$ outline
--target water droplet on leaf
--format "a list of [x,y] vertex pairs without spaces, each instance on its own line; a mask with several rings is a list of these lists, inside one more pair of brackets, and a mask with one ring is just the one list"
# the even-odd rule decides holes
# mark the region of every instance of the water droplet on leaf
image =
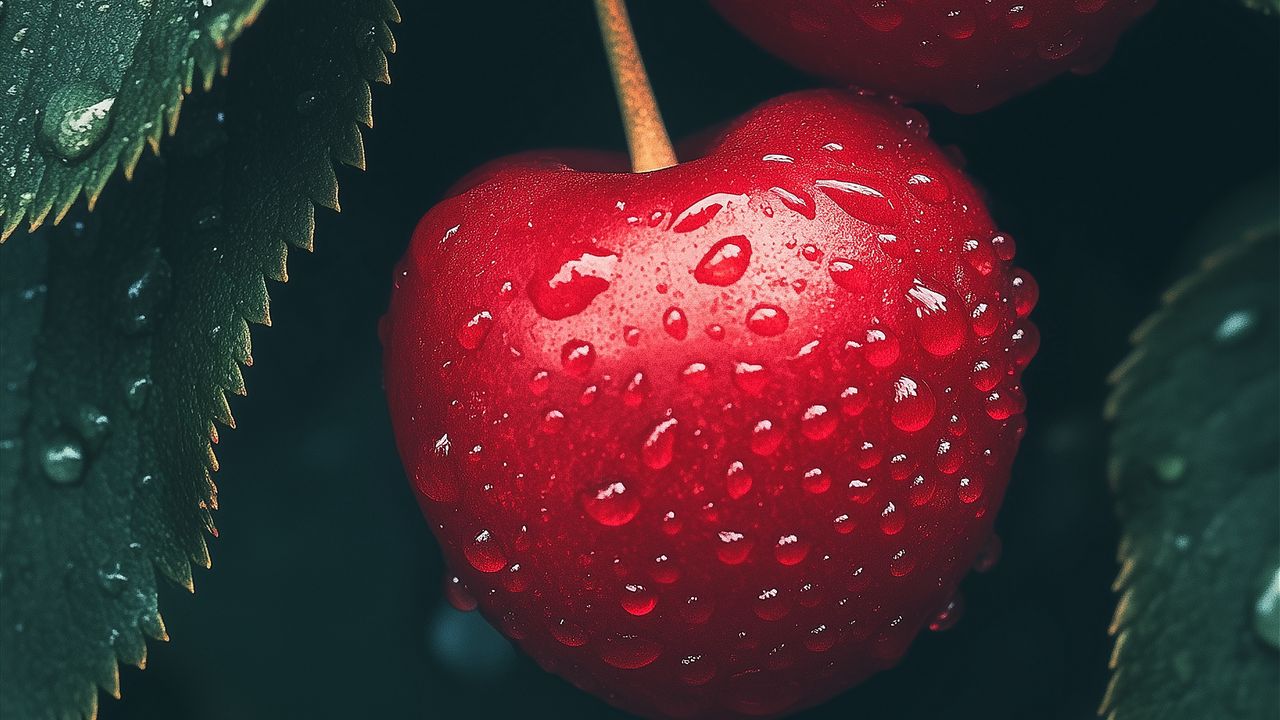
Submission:
[[1280,566],[1276,566],[1271,572],[1263,589],[1254,604],[1254,628],[1260,637],[1274,649],[1280,649]]
[[127,334],[135,334],[152,329],[157,318],[158,311],[168,297],[171,283],[171,272],[168,264],[161,255],[159,248],[150,248],[131,260],[120,273],[123,290],[121,300],[120,328]]
[[45,107],[40,122],[40,136],[45,145],[66,162],[73,162],[86,156],[104,140],[111,123],[111,112],[116,98],[89,84],[76,81],[64,85],[52,93]]
[[45,444],[41,457],[41,466],[47,478],[52,482],[59,485],[67,485],[79,482],[82,478],[85,460],[83,449],[78,441],[64,434],[59,434]]

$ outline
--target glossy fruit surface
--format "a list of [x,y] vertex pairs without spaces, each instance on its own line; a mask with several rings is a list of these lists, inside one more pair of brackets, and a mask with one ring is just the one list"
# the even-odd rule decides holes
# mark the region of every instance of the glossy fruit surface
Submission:
[[1105,64],[1122,32],[1154,4],[1152,0],[822,0],[710,0],[722,15],[752,40],[797,67],[831,79],[900,95],[907,100],[940,103],[960,112],[981,111],[1067,72],[1087,73]]
[[543,666],[616,705],[649,717],[777,716],[820,701],[895,663],[922,627],[953,623],[955,587],[987,547],[1024,424],[1020,373],[1036,350],[1039,335],[1026,318],[1038,295],[1031,277],[1010,266],[1014,243],[996,230],[973,186],[929,140],[920,114],[874,98],[824,90],[783,96],[744,115],[700,158],[648,174],[590,171],[619,161],[576,154],[573,167],[534,153],[482,167],[423,218],[395,277],[395,292],[383,326],[386,384],[399,449],[421,505],[455,574],[456,602],[478,608]]

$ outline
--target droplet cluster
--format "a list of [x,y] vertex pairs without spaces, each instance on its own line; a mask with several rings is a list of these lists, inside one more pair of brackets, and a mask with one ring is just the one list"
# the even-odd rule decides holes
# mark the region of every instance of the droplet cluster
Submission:
[[[629,176],[530,170],[505,174],[427,216],[399,273],[386,329],[388,395],[405,465],[458,581],[455,606],[477,605],[542,663],[594,692],[624,694],[627,705],[654,714],[777,714],[806,698],[829,695],[898,660],[921,628],[947,629],[960,615],[955,585],[975,564],[990,567],[992,525],[1025,424],[1021,375],[1040,343],[1028,316],[1039,297],[1032,276],[1011,266],[1015,243],[994,227],[973,187],[926,138],[919,114],[874,99],[816,92],[759,110],[753,121],[796,127],[801,146],[775,146],[743,124],[724,163],[752,180],[740,183],[684,165],[653,175],[662,191],[636,192]],[[484,204],[536,184],[542,199],[529,211],[498,213]],[[732,707],[708,707],[706,697],[734,697]]]

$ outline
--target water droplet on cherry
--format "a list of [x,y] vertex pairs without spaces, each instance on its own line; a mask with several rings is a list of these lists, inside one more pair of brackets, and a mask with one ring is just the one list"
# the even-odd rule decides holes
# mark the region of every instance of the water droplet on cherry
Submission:
[[536,311],[541,315],[550,319],[557,320],[575,315],[586,309],[595,297],[609,288],[614,276],[620,258],[617,254],[594,248],[583,250],[578,256],[535,276],[528,285],[528,293]]
[[765,419],[757,422],[752,431],[750,446],[753,453],[762,456],[768,456],[777,450],[783,438],[780,430],[776,428],[771,420]]
[[915,432],[927,426],[934,417],[936,403],[932,390],[922,381],[917,381],[902,375],[894,384],[894,393],[891,420],[896,427],[905,432]]
[[586,644],[589,638],[586,632],[582,627],[567,620],[562,619],[550,624],[549,630],[553,637],[564,646],[573,648],[580,647]]
[[778,335],[785,331],[789,323],[789,317],[783,309],[775,305],[769,304],[758,304],[748,313],[746,324],[749,330],[759,335],[769,337]]
[[760,395],[768,380],[768,372],[763,365],[744,362],[737,362],[734,369],[733,378],[735,385],[744,392],[756,396]]
[[601,654],[601,659],[608,664],[619,669],[629,670],[642,668],[654,662],[661,655],[662,647],[659,643],[636,635],[621,634],[606,638]]
[[900,532],[905,526],[905,518],[902,513],[893,502],[889,502],[882,510],[880,514],[880,525],[882,532],[886,535],[894,535]]
[[623,588],[621,603],[624,610],[634,616],[645,616],[656,607],[658,600],[657,596],[641,585],[635,584],[627,584]]
[[459,343],[465,350],[475,350],[484,340],[492,327],[494,320],[492,314],[485,309],[474,313],[467,322],[458,329],[456,336]]
[[644,374],[638,371],[632,377],[628,382],[622,393],[622,398],[625,405],[629,407],[636,407],[640,405],[648,395],[649,389],[649,384]]
[[583,508],[592,519],[604,526],[613,527],[624,525],[632,520],[637,514],[640,508],[640,499],[633,493],[629,492],[625,484],[620,480],[610,480],[597,489],[589,490],[581,496]]
[[576,376],[583,376],[591,369],[596,357],[596,350],[589,342],[574,339],[567,342],[562,346],[561,355],[562,366],[567,373]]
[[950,187],[941,178],[935,177],[936,173],[928,171],[916,171],[907,178],[907,185],[909,192],[924,202],[931,204],[942,204],[951,198]]
[[842,210],[855,219],[874,225],[886,225],[900,220],[900,209],[893,201],[878,190],[863,184],[844,180],[820,179],[814,184]]
[[801,422],[801,431],[808,439],[816,441],[825,439],[831,435],[837,427],[838,421],[837,416],[824,405],[812,405],[805,410]]
[[683,340],[687,337],[688,331],[688,320],[681,308],[673,307],[667,309],[662,318],[662,324],[664,329],[668,335],[678,340]]
[[674,418],[669,418],[660,422],[652,428],[643,443],[640,452],[642,462],[648,467],[655,470],[659,470],[669,465],[674,456],[674,446],[678,421]]
[[733,499],[739,499],[750,491],[753,481],[752,475],[741,461],[734,461],[729,467],[726,474],[726,486],[729,496]]
[[774,551],[775,557],[780,564],[787,566],[792,566],[804,561],[810,551],[810,543],[801,539],[796,534],[788,534],[780,537],[775,546]]
[[470,564],[477,570],[484,573],[493,573],[497,572],[507,565],[507,558],[492,536],[489,530],[481,530],[471,542],[464,547],[464,555]]
[[735,531],[720,531],[717,536],[719,541],[716,549],[719,560],[727,565],[738,565],[746,560],[752,548],[752,543],[742,534]]
[[825,492],[829,489],[831,484],[830,477],[820,468],[815,468],[808,469],[802,476],[801,483],[804,490],[812,494],[821,494]]
[[713,245],[700,261],[694,271],[695,279],[700,283],[718,286],[728,286],[740,279],[746,271],[750,261],[752,250],[751,245],[745,236],[739,235],[725,238]]
[[784,206],[810,220],[814,219],[816,215],[816,209],[812,196],[802,190],[790,191],[780,187],[771,187],[770,191],[779,197]]

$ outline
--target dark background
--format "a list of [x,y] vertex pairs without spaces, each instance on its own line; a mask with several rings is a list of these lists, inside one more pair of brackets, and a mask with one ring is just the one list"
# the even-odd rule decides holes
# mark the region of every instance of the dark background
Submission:
[[[441,559],[404,481],[384,407],[375,323],[386,305],[392,264],[404,250],[414,223],[455,179],[484,160],[513,151],[550,146],[622,147],[620,124],[588,1],[431,3],[402,0],[392,87],[375,89],[376,130],[366,134],[370,172],[341,171],[343,214],[319,213],[315,256],[292,253],[289,285],[273,287],[273,328],[254,330],[254,366],[245,373],[251,397],[232,402],[241,430],[222,432],[214,571],[196,574],[197,595],[167,587],[161,601],[172,642],[153,645],[148,671],[123,670],[124,702],[103,699],[106,718],[502,718],[516,716],[624,717],[521,658],[474,614],[462,615],[441,602]],[[925,107],[939,142],[962,146],[972,175],[990,190],[993,215],[1018,239],[1020,260],[1040,281],[1042,350],[1026,374],[1030,427],[998,526],[1006,549],[996,570],[966,581],[967,614],[955,629],[921,638],[901,665],[802,718],[1091,718],[1106,684],[1116,531],[1106,487],[1105,376],[1126,352],[1126,335],[1157,303],[1158,293],[1191,265],[1208,240],[1193,241],[1195,224],[1215,204],[1244,186],[1274,198],[1280,78],[1276,23],[1214,0],[1165,0],[1126,37],[1110,65],[1089,78],[1066,77],[993,111],[970,117]],[[700,2],[633,1],[633,18],[666,119],[676,138],[726,119],[775,94],[816,84],[749,45]],[[250,30],[243,43],[268,42]]]

